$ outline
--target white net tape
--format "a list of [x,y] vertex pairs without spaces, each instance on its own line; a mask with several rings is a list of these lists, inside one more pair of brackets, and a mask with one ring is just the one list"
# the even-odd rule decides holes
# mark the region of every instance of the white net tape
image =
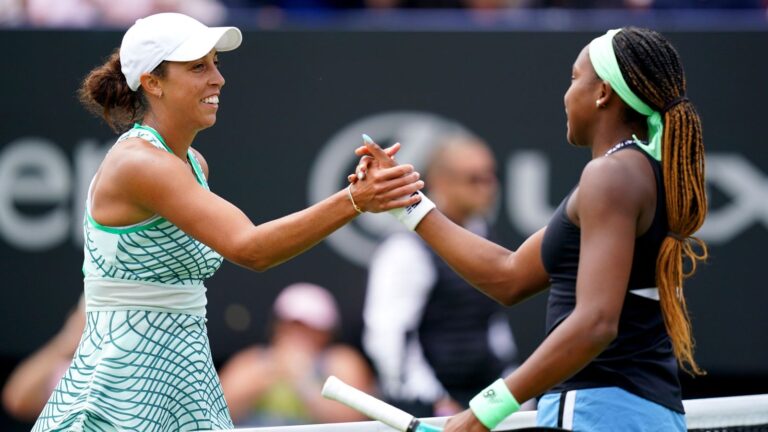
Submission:
[[[737,430],[750,430],[737,428],[746,426],[765,425],[765,429],[753,429],[768,431],[768,394],[760,395],[684,400],[688,429],[726,431],[730,428]],[[238,432],[391,432],[396,430],[378,421],[357,422],[259,428],[237,429]],[[495,430],[500,431],[535,426],[536,411],[523,411],[514,414],[501,423]],[[446,417],[423,419],[427,423],[437,425],[445,424]]]

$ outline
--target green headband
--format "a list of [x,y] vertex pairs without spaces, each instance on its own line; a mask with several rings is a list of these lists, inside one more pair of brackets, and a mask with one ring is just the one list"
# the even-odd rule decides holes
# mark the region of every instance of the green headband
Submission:
[[591,62],[598,76],[603,80],[607,81],[622,100],[635,110],[647,117],[649,143],[645,144],[634,135],[633,136],[637,145],[658,161],[661,161],[661,140],[663,133],[663,123],[661,114],[650,107],[634,94],[627,84],[622,75],[613,48],[613,38],[621,29],[609,30],[606,34],[592,40],[588,49]]

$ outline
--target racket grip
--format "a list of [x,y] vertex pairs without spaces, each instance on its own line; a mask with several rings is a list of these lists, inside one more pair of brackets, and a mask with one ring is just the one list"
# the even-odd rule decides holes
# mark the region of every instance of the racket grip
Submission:
[[414,423],[415,418],[411,415],[347,384],[334,376],[329,376],[322,389],[322,394],[324,398],[335,400],[356,410],[366,415],[371,418],[382,422],[402,432],[409,432],[415,430],[410,428],[418,426],[418,419]]

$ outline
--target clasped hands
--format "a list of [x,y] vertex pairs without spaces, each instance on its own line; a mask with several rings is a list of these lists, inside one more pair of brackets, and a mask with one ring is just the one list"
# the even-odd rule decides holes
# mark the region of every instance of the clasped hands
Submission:
[[364,139],[364,145],[355,149],[355,154],[361,157],[354,172],[347,177],[350,184],[350,192],[355,203],[361,210],[375,213],[412,205],[420,201],[420,196],[414,193],[424,188],[424,182],[420,179],[420,175],[411,164],[398,165],[393,158],[401,147],[399,142],[384,150],[370,139]]

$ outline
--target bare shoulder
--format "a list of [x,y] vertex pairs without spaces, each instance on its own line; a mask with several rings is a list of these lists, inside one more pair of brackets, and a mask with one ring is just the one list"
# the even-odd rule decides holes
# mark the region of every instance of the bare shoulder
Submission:
[[326,349],[324,356],[324,369],[326,374],[335,375],[352,385],[366,391],[372,391],[373,379],[373,374],[368,364],[360,352],[351,346],[342,344],[336,344]]
[[184,186],[178,183],[190,178],[186,174],[188,170],[186,163],[168,151],[156,147],[141,138],[129,138],[115,145],[104,160],[104,171],[110,171],[111,177],[116,178],[120,181],[122,186],[128,189],[135,188],[143,192],[157,188],[162,189],[166,186],[177,187]]
[[624,210],[636,212],[641,208],[655,189],[653,188],[655,180],[650,166],[643,155],[635,151],[623,151],[608,157],[597,158],[589,162],[583,170],[579,184],[579,214],[595,211],[601,212],[606,211]]
[[175,165],[179,165],[180,160],[166,150],[160,149],[154,146],[145,140],[137,137],[126,139],[118,143],[110,150],[105,159],[105,164],[108,164],[110,170],[114,170],[115,173],[121,173],[129,175],[133,175],[140,174],[147,171],[153,173],[158,170],[173,169]]
[[335,344],[326,349],[325,356],[326,361],[332,364],[343,364],[362,363],[365,361],[359,351],[348,345],[342,344]]
[[254,386],[257,388],[270,378],[274,373],[274,366],[270,360],[267,350],[260,346],[250,346],[234,354],[219,370],[219,374],[222,385],[226,391],[231,391],[236,394],[239,389],[248,389]]
[[190,149],[199,163],[204,174],[207,180],[209,177],[209,168],[206,159],[203,157],[202,153],[193,147],[190,147]]
[[255,345],[246,348],[234,354],[229,361],[225,364],[224,368],[233,367],[240,367],[253,366],[257,367],[261,364],[265,362],[268,357],[267,350],[260,346]]

